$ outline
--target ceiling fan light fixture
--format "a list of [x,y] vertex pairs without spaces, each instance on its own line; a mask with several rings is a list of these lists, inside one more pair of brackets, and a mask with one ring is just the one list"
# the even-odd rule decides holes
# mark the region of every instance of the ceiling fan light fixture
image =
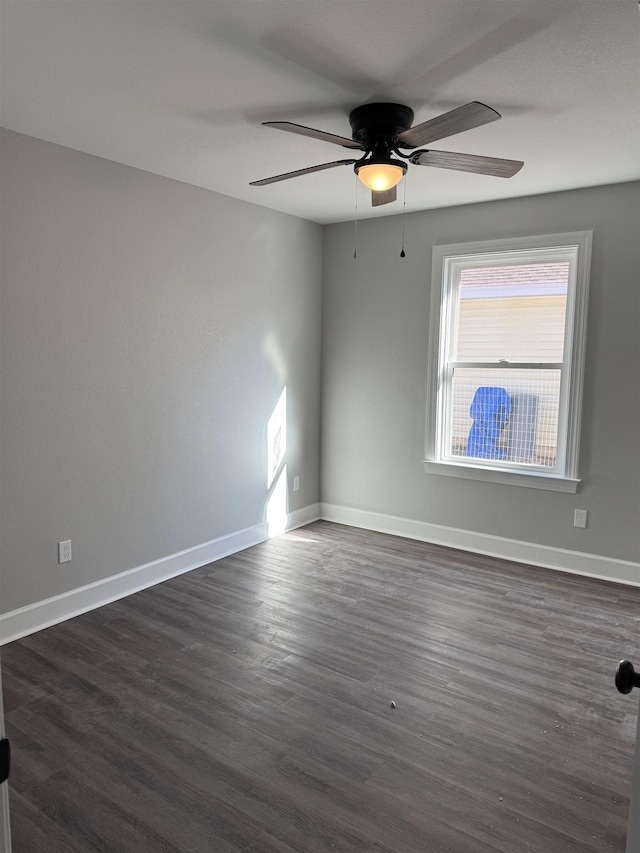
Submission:
[[388,190],[396,186],[400,181],[404,175],[407,169],[406,164],[391,159],[384,162],[368,162],[360,166],[356,166],[356,172],[360,180],[365,186],[374,191],[383,191]]

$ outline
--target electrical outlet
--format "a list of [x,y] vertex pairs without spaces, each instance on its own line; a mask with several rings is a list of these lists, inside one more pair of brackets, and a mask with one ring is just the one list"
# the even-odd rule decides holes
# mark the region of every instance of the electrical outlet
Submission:
[[574,526],[580,528],[587,528],[587,510],[575,509],[574,514]]
[[71,540],[66,540],[58,543],[58,563],[60,564],[72,561],[72,545]]
[[293,481],[293,490],[294,492],[299,491],[300,485],[300,477],[298,476],[294,476]]

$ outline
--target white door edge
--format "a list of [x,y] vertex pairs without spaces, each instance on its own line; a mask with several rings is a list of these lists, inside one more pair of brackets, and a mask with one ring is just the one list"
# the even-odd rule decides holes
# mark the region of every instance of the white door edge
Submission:
[[640,713],[638,714],[638,720],[630,796],[629,818],[628,829],[626,853],[638,853],[640,850]]
[[[0,785],[0,853],[11,853],[10,821],[9,816],[9,807],[8,780]],[[4,738],[5,734],[3,710],[2,689],[1,662],[0,663],[0,739]]]

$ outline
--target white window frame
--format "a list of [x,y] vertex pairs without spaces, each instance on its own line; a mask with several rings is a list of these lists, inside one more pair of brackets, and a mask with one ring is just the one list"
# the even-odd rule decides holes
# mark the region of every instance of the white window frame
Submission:
[[[578,470],[589,285],[592,238],[592,230],[567,233],[435,246],[433,250],[425,452],[424,466],[427,473],[572,493],[576,493],[579,483]],[[540,262],[533,252],[544,252],[545,261],[569,261],[569,281],[565,322],[565,350],[563,358],[558,433],[558,457],[554,471],[526,468],[515,463],[464,457],[446,457],[443,451],[446,397],[450,387],[446,379],[449,368],[447,361],[448,339],[452,323],[449,313],[452,309],[451,296],[459,280],[460,270],[466,266],[495,266],[497,253],[501,262]],[[474,363],[473,367],[499,367],[499,364]],[[514,367],[533,367],[537,365],[504,364],[505,368]]]

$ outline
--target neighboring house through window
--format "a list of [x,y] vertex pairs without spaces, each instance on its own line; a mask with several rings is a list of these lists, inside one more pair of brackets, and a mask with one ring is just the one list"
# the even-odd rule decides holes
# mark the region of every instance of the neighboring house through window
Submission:
[[434,247],[433,258],[429,371],[427,405],[426,468],[429,472],[575,493],[578,483],[578,459],[591,243],[591,232],[573,233]]

